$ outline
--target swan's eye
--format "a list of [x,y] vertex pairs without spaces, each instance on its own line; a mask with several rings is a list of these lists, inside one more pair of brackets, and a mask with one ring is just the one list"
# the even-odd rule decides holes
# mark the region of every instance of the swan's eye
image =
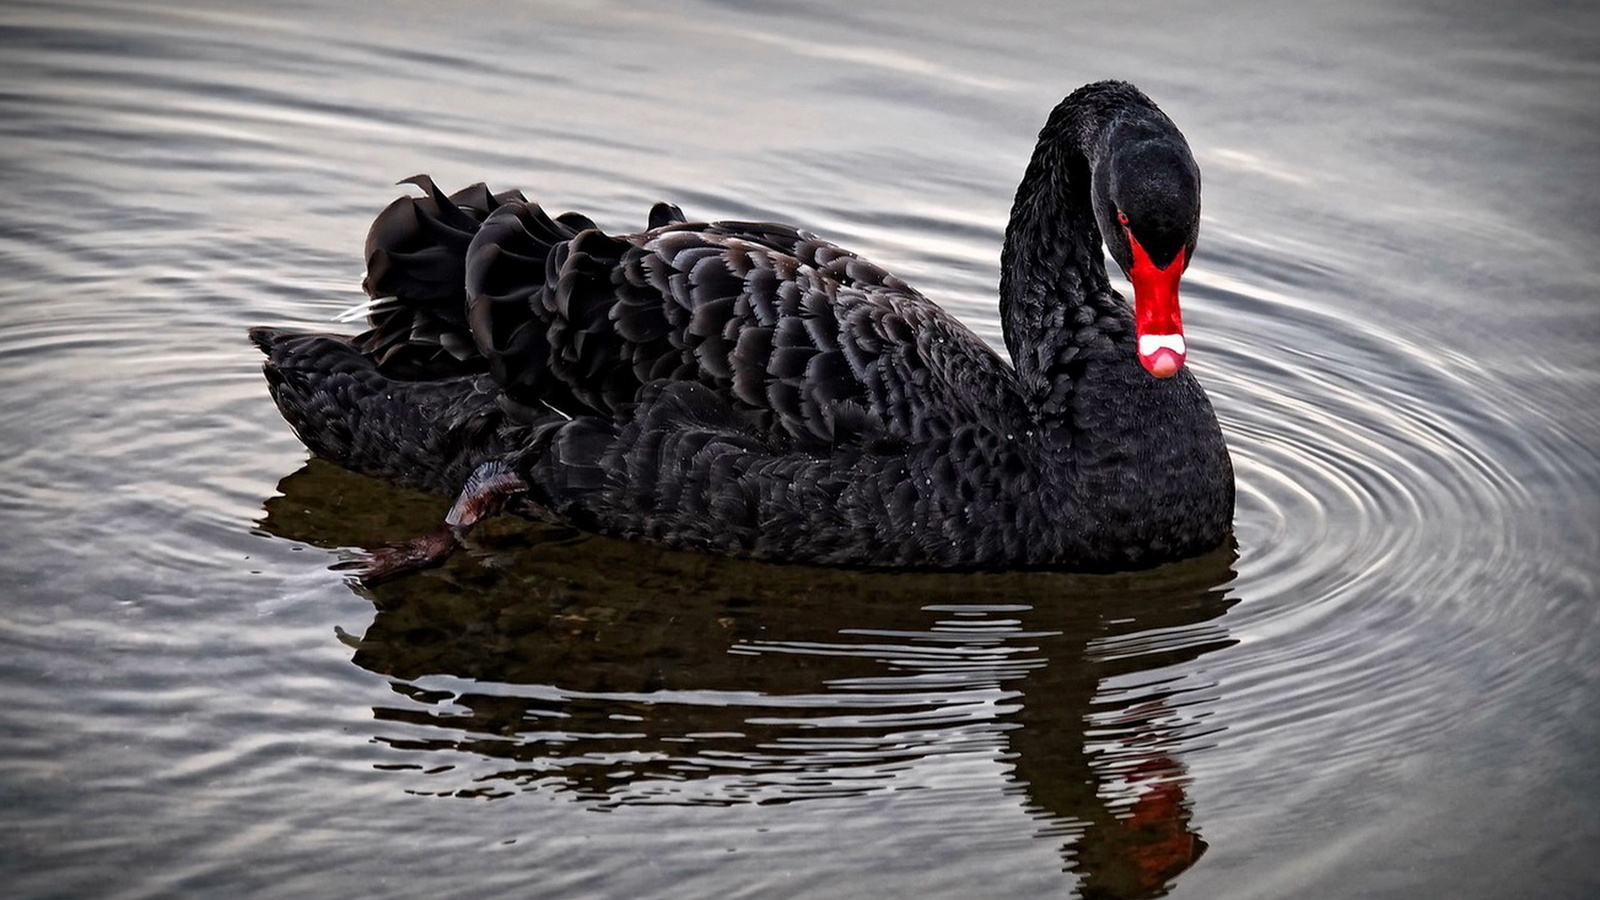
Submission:
[[1129,220],[1127,214],[1119,209],[1117,215],[1119,223],[1127,228]]

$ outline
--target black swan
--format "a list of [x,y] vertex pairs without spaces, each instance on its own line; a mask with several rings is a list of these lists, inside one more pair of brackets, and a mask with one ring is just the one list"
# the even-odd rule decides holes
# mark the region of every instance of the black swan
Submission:
[[[808,232],[768,222],[689,222],[674,205],[656,204],[642,232],[612,237],[577,212],[551,217],[516,191],[492,194],[479,183],[446,198],[425,175],[409,179],[424,195],[396,200],[374,222],[366,244],[369,330],[354,338],[252,328],[277,407],[312,452],[351,469],[459,496],[439,533],[375,552],[364,577],[375,580],[441,561],[468,526],[501,509],[598,533],[761,559],[876,568],[1047,567],[1091,572],[1149,566],[1213,549],[1230,533],[1235,490],[1229,457],[1210,402],[1185,365],[1177,286],[1196,244],[1200,206],[1199,171],[1178,128],[1138,88],[1109,80],[1079,88],[1052,110],[1017,191],[1002,253],[999,305],[1010,364],[961,323],[889,272]],[[1135,286],[1132,308],[1108,285],[1101,240]]]

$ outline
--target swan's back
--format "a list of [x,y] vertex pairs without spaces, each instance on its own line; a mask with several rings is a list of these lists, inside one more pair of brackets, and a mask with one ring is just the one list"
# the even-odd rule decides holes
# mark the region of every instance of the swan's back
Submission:
[[[881,267],[820,238],[788,226],[754,222],[689,223],[672,207],[657,206],[644,232],[611,237],[574,213],[554,218],[517,194],[494,199],[479,185],[447,198],[421,177],[428,195],[391,204],[372,229],[368,256],[382,267],[367,283],[391,297],[362,341],[380,360],[411,343],[438,342],[466,370],[481,356],[512,402],[537,413],[553,409],[570,416],[628,414],[646,385],[663,380],[696,382],[712,391],[752,435],[800,449],[887,448],[920,442],[974,422],[1005,429],[1019,415],[1013,371],[966,326]],[[444,272],[439,253],[419,252],[430,234],[445,235],[457,244],[459,271]],[[459,279],[464,292],[444,298],[435,286]]]

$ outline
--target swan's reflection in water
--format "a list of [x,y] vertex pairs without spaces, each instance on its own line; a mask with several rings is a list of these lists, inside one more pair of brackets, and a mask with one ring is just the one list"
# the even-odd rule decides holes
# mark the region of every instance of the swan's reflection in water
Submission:
[[[378,740],[419,754],[412,768],[441,795],[503,797],[526,791],[567,791],[593,805],[778,803],[926,787],[951,771],[940,763],[965,757],[991,761],[1039,822],[1037,834],[1056,840],[1085,897],[1157,897],[1206,847],[1192,824],[1183,751],[1204,739],[1203,707],[1211,686],[1171,667],[1232,643],[1217,620],[1229,606],[1232,550],[1146,573],[1094,578],[1035,573],[886,575],[736,562],[509,523],[481,534],[473,553],[441,570],[387,584],[371,592],[378,614],[363,636],[346,636],[358,666],[394,678],[395,704],[376,709]],[[283,482],[263,525],[274,534],[323,546],[368,546],[431,527],[444,501],[409,495],[315,461]]]

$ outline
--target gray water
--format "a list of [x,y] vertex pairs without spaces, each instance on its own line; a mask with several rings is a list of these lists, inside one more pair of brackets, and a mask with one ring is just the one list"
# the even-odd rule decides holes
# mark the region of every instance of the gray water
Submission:
[[[804,897],[1574,898],[1600,896],[1600,458],[1600,102],[1600,5],[1548,3],[1130,4],[744,3],[691,0],[658,9],[617,2],[487,4],[7,3],[0,11],[0,876],[7,897]],[[1073,86],[1106,76],[1135,80],[1184,128],[1205,174],[1205,225],[1185,293],[1191,363],[1212,394],[1238,469],[1237,545],[1183,564],[1127,575],[885,576],[727,562],[499,520],[447,567],[368,592],[336,568],[352,551],[429,529],[447,505],[308,460],[269,400],[244,329],[254,323],[351,330],[331,318],[358,301],[363,232],[405,176],[427,171],[450,189],[481,179],[629,230],[662,198],[698,217],[774,218],[803,225],[892,268],[997,342],[997,255],[1011,195],[1045,113]]]

